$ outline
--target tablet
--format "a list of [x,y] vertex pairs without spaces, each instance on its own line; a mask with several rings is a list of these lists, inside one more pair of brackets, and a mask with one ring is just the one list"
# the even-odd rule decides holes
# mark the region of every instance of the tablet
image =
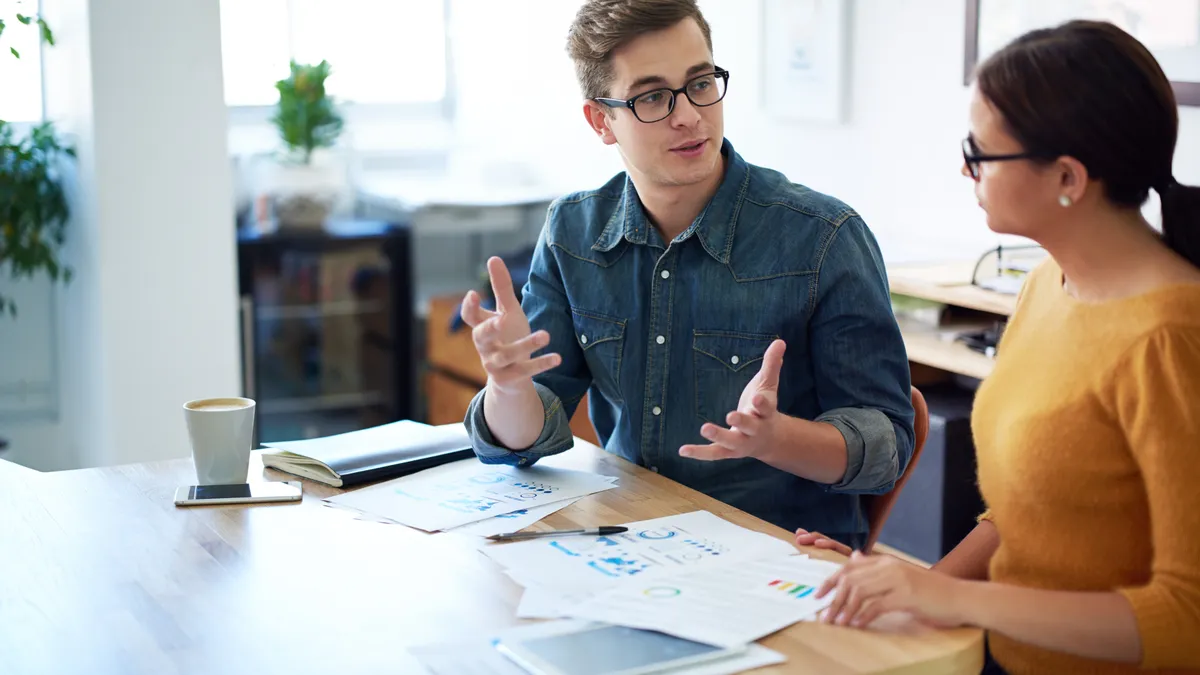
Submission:
[[595,624],[584,628],[546,635],[497,640],[496,648],[513,662],[535,675],[644,675],[724,659],[743,654],[746,648],[724,648],[685,639],[654,631],[602,624]]

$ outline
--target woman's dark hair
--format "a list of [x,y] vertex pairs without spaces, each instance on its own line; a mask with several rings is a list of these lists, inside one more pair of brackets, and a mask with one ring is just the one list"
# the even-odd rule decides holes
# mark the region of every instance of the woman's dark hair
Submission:
[[1032,31],[1021,36],[987,59],[976,72],[979,93],[1003,116],[1009,132],[1031,153],[1049,158],[1069,156],[1083,163],[1092,178],[1102,180],[1108,200],[1121,207],[1139,208],[1153,188],[1162,201],[1164,243],[1200,268],[1200,188],[1182,186],[1173,178],[1172,167],[1178,129],[1178,107],[1169,81],[1151,53],[1135,38],[1109,22],[1072,21],[1053,28]]

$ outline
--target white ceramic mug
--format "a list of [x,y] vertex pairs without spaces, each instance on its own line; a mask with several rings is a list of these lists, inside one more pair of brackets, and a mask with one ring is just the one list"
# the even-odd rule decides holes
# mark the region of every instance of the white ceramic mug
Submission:
[[238,484],[246,482],[253,435],[253,427],[256,402],[248,398],[227,397],[194,400],[184,404],[184,413],[191,444],[198,485]]

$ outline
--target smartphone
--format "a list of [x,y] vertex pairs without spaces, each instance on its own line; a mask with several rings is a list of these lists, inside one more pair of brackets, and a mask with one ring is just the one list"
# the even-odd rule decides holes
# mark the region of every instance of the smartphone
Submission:
[[745,647],[727,649],[652,631],[613,625],[597,624],[581,629],[566,628],[560,633],[497,641],[494,648],[529,673],[537,675],[640,675],[674,670],[739,656],[745,652]]
[[302,500],[302,484],[298,481],[273,481],[241,484],[190,486],[179,487],[176,492],[174,502],[176,506],[273,502],[297,502]]

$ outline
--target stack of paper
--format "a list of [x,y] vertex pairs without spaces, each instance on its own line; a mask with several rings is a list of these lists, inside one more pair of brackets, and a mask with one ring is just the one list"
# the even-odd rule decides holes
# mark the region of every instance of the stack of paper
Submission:
[[506,573],[526,589],[517,612],[521,618],[577,618],[655,630],[698,641],[725,646],[747,644],[799,621],[813,618],[831,599],[814,600],[815,589],[839,566],[802,556],[787,542],[731,524],[707,511],[626,524],[630,532],[610,537],[569,537],[534,540],[485,548],[484,553],[506,568]]
[[325,499],[330,504],[428,531],[454,530],[464,526],[471,526],[467,533],[488,535],[521,529],[587,495],[614,488],[617,478],[584,472],[541,466],[526,468],[483,465],[474,459],[459,462]]
[[610,537],[568,537],[536,540],[488,547],[483,552],[506,568],[506,573],[526,589],[517,612],[520,618],[578,618],[653,630],[719,646],[745,645],[799,621],[811,619],[832,599],[814,600],[815,589],[839,568],[835,564],[814,560],[797,553],[790,543],[734,525],[708,512],[703,511],[626,524],[630,532]]
[[833,600],[831,594],[820,600],[813,599],[816,589],[839,568],[837,564],[811,559],[803,555],[786,555],[651,579],[621,586],[596,595],[570,610],[572,617],[660,631],[695,641],[726,647],[748,644],[799,621],[812,619]]

